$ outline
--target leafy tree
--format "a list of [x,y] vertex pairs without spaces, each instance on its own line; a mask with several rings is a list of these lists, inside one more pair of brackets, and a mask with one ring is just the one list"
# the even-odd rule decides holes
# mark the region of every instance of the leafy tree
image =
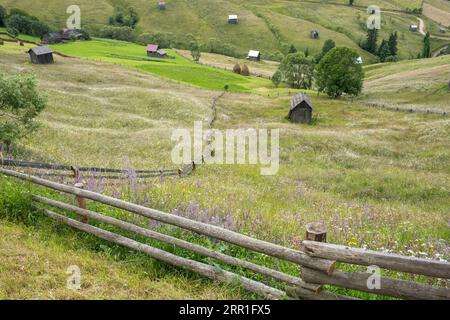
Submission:
[[241,69],[241,75],[246,76],[250,76],[250,71],[247,65],[244,64]]
[[396,31],[391,33],[388,42],[390,54],[392,56],[397,56],[398,54],[398,35]]
[[233,68],[233,72],[237,74],[241,74],[241,65],[240,67],[239,63],[236,63]]
[[328,93],[326,94],[333,98],[337,98],[345,93],[351,95],[358,95],[362,90],[364,74],[361,64],[355,63],[359,56],[359,55],[355,50],[345,47],[338,47],[333,49],[322,59],[317,67],[316,77],[317,83],[319,87],[319,91]]
[[300,89],[307,89],[311,87],[313,78],[314,65],[312,61],[306,58],[302,52],[291,54],[286,56],[283,60],[280,65],[279,70],[282,76],[283,81],[287,83],[290,87]]
[[431,57],[431,49],[430,38],[430,34],[428,31],[424,38],[423,43],[422,59],[423,58],[427,58]]
[[349,0],[349,5],[352,6],[353,6],[354,2],[354,0]]
[[330,39],[326,40],[323,46],[322,50],[320,54],[316,56],[315,61],[316,59],[316,63],[320,62],[321,59],[331,50],[336,47],[336,45],[334,41]]
[[21,9],[15,8],[11,8],[9,12],[9,16],[16,15],[24,16],[27,17],[31,17],[27,12]]
[[381,62],[385,62],[388,57],[392,55],[391,54],[389,47],[388,41],[384,40],[383,40],[378,50],[377,54],[380,59]]
[[37,125],[34,120],[44,109],[46,105],[46,99],[38,93],[37,83],[33,75],[19,75],[7,77],[0,74],[0,142],[9,148],[15,141],[31,133],[36,130]]
[[277,70],[273,75],[271,79],[273,84],[274,84],[277,89],[282,80],[282,72],[281,74],[280,70]]
[[1,4],[0,7],[0,27],[5,27],[5,20],[7,16],[7,11]]
[[201,54],[200,46],[197,41],[191,41],[190,46],[191,55],[192,55],[194,61],[197,62],[200,60]]
[[50,27],[45,23],[41,21],[34,17],[27,15],[19,14],[9,15],[6,20],[6,24],[7,28],[14,29],[18,30],[20,33],[34,36],[41,37],[46,33],[50,32]]

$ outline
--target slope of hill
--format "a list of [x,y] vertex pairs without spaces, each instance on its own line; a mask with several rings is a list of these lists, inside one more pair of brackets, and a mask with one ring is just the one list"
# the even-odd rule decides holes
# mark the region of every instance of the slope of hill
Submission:
[[[260,50],[266,56],[280,51],[282,42],[295,44],[300,50],[309,50],[311,54],[317,54],[326,39],[332,38],[340,45],[345,45],[357,49],[368,63],[374,61],[373,57],[359,48],[358,45],[365,36],[365,23],[367,18],[366,5],[375,4],[387,10],[400,10],[393,13],[382,12],[382,22],[381,37],[387,37],[390,32],[398,31],[400,35],[399,45],[401,59],[416,57],[422,46],[422,35],[409,32],[409,25],[418,22],[414,16],[406,13],[405,10],[420,7],[420,1],[380,1],[364,1],[353,7],[346,5],[346,1],[319,1],[251,0],[243,2],[236,0],[229,1],[219,0],[169,0],[167,10],[161,11],[157,9],[155,4],[144,0],[90,1],[83,0],[78,3],[82,11],[82,24],[98,30],[107,22],[116,5],[133,5],[142,17],[138,25],[138,33],[158,31],[171,32],[177,36],[179,41],[184,41],[190,32],[204,42],[213,37],[235,46],[240,55],[244,56],[250,49]],[[25,9],[42,18],[55,27],[64,27],[67,16],[66,8],[73,3],[69,0],[51,1],[44,7],[35,1],[27,0],[20,1],[0,0],[0,4]],[[227,16],[232,13],[239,14],[239,25],[227,25]],[[311,30],[319,30],[322,36],[318,41],[310,38]],[[438,23],[429,19],[427,27],[431,30],[438,30]],[[433,39],[433,47],[440,47],[444,43]]]
[[450,61],[450,55],[422,60],[413,60],[394,63],[372,65],[365,68],[366,74],[366,78],[363,98],[374,103],[390,106],[399,107],[403,109],[439,111],[450,112],[450,91],[449,87]]

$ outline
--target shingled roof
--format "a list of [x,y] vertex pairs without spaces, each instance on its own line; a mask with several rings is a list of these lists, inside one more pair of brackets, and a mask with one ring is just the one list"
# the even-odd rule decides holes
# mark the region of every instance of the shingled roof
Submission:
[[53,51],[47,46],[38,46],[40,47],[35,47],[30,49],[28,52],[32,52],[37,55],[37,56],[42,55],[53,53]]
[[311,101],[309,97],[305,93],[301,92],[300,93],[296,95],[292,98],[291,103],[290,112],[303,102],[306,102],[311,109],[313,109],[313,106]]

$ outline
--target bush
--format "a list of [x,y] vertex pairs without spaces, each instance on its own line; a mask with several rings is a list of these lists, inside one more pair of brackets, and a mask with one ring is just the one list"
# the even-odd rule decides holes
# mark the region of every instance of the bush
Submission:
[[109,19],[109,24],[113,26],[120,27],[129,27],[133,29],[134,29],[139,21],[139,16],[134,8],[132,7],[125,8],[121,7],[116,7],[114,11],[114,13]]
[[362,90],[364,74],[361,64],[355,63],[359,57],[359,55],[355,50],[344,47],[336,47],[326,54],[318,65],[316,76],[317,83],[320,91],[324,91],[331,97],[335,98],[339,97],[344,93],[351,95],[358,95]]
[[233,57],[239,57],[236,47],[232,45],[227,43],[223,43],[222,41],[215,38],[210,38],[207,42],[205,46],[204,51],[211,53],[213,53],[225,55]]
[[101,29],[100,33],[100,37],[112,39],[132,42],[134,40],[134,36],[133,29],[130,27],[120,27],[110,26],[106,26]]
[[151,43],[156,44],[163,48],[169,48],[173,47],[176,43],[177,42],[176,37],[173,33],[167,32],[154,32],[150,33],[144,33],[139,36],[137,42],[143,45],[146,45]]
[[5,8],[1,5],[0,6],[0,27],[5,27],[5,20],[7,16],[7,12]]
[[32,132],[37,128],[37,124],[34,122],[34,118],[42,112],[46,105],[46,99],[39,94],[37,87],[37,83],[34,77],[30,75],[21,75],[6,77],[0,74],[0,112],[2,116],[0,119],[0,143],[9,147],[17,140]]
[[9,15],[6,21],[6,27],[9,29],[16,29],[20,33],[34,36],[41,37],[45,34],[50,32],[50,27],[45,23],[41,21],[34,17],[27,15],[19,14]]

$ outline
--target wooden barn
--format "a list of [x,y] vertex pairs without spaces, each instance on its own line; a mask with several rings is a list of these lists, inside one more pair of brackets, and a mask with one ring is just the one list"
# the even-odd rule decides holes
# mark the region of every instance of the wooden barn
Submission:
[[238,22],[238,16],[236,15],[229,15],[228,19],[228,23],[231,24],[237,24]]
[[319,32],[320,31],[314,30],[312,31],[311,32],[311,38],[314,39],[319,39]]
[[251,50],[250,49],[248,56],[247,55],[247,60],[256,61],[260,61],[261,59],[261,55],[259,51]]
[[62,43],[66,42],[73,41],[87,40],[85,35],[81,32],[76,30],[70,29],[63,29],[63,30],[55,32],[51,32],[42,36],[41,39],[43,43],[48,44],[53,44]]
[[412,32],[417,32],[418,30],[418,26],[414,24],[412,26],[411,24],[409,30]]
[[158,9],[161,10],[166,10],[167,6],[166,2],[159,2],[158,5]]
[[292,98],[288,118],[291,122],[298,123],[311,123],[312,119],[313,109],[312,103],[309,97],[302,92]]
[[40,47],[35,47],[29,50],[28,52],[30,56],[32,63],[37,64],[50,64],[54,63],[53,54],[52,50],[49,47],[45,46],[38,46]]
[[440,27],[440,31],[441,33],[445,33],[446,31],[445,27],[441,26]]

